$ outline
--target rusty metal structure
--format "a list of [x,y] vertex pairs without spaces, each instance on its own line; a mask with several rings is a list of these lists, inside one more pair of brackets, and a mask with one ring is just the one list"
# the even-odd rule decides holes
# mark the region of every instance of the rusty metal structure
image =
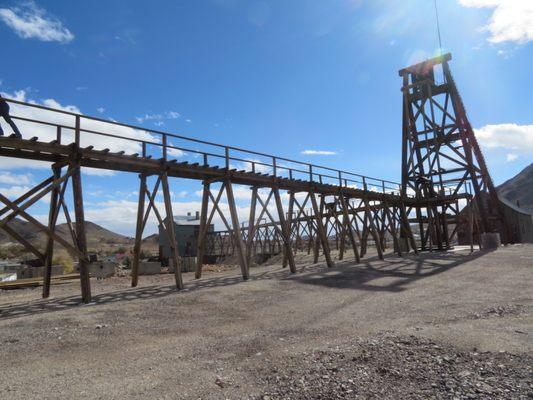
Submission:
[[[403,149],[402,184],[239,148],[82,115],[64,110],[56,110],[38,105],[9,100],[19,110],[39,110],[46,118],[13,115],[13,119],[31,126],[37,136],[29,138],[0,137],[0,156],[51,162],[51,176],[12,202],[1,193],[0,227],[39,258],[45,267],[43,297],[49,297],[54,242],[59,243],[79,259],[82,301],[91,302],[91,294],[82,187],[81,168],[92,168],[138,174],[139,180],[139,195],[132,268],[132,287],[137,285],[143,233],[152,212],[163,227],[171,245],[170,263],[174,270],[176,289],[184,288],[175,235],[171,225],[173,213],[169,180],[176,178],[199,180],[203,186],[198,239],[196,278],[200,278],[206,256],[226,256],[230,254],[237,258],[243,279],[248,279],[253,258],[259,254],[283,254],[283,263],[291,273],[297,272],[294,255],[297,251],[311,253],[316,263],[322,255],[328,267],[335,265],[330,248],[338,248],[340,260],[350,251],[357,263],[367,255],[371,245],[377,257],[382,258],[390,242],[396,254],[451,247],[453,235],[448,234],[448,226],[458,214],[460,201],[472,202],[472,196],[467,189],[470,182],[474,188],[479,210],[475,218],[470,214],[471,225],[490,229],[494,208],[489,201],[483,204],[479,193],[486,191],[491,195],[493,187],[447,65],[448,55],[401,70],[403,82]],[[39,249],[9,226],[16,216],[25,219],[48,237],[46,249]],[[235,196],[236,187],[250,189],[250,208],[247,222],[240,221]],[[48,224],[44,224],[29,214],[28,208],[49,194],[50,200]],[[443,166],[443,146],[451,148],[461,180],[443,179],[451,170]],[[54,231],[60,212],[65,216],[72,241],[66,240]],[[444,69],[445,83],[436,84],[432,70],[439,65]],[[217,214],[225,229],[211,234],[208,228]],[[72,202],[66,199],[68,185],[72,186]],[[155,199],[162,191],[163,207]],[[67,208],[70,204],[74,209],[74,220]],[[444,96],[444,104],[437,102],[437,96]],[[412,231],[418,225],[419,236]]]

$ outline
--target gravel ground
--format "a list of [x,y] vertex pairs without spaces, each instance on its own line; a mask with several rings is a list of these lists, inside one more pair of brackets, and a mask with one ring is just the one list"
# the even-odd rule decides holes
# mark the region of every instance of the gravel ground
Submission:
[[250,281],[241,282],[238,269],[222,268],[208,272],[196,282],[192,274],[185,274],[186,291],[175,292],[172,275],[141,277],[138,288],[129,288],[125,276],[92,282],[94,303],[80,306],[77,282],[53,286],[53,297],[45,301],[39,299],[39,288],[0,292],[0,399],[336,399],[343,398],[404,399],[533,398],[532,375],[533,337],[533,245],[516,245],[489,252],[458,251],[400,258],[389,254],[383,262],[371,256],[358,265],[347,259],[329,270],[323,263],[308,266],[293,275],[278,265],[253,268]]
[[475,348],[470,351],[459,351],[454,347],[414,336],[400,337],[390,333],[379,333],[372,339],[355,339],[343,345],[270,362],[259,370],[257,375],[267,389],[258,399],[334,399],[357,398],[392,399],[402,398],[419,399],[478,399],[487,398],[510,399],[524,399],[533,398],[533,357],[524,354],[514,355],[504,352],[479,352]]

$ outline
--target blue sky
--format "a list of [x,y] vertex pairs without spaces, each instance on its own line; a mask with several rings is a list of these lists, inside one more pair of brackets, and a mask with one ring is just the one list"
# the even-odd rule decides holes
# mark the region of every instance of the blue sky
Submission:
[[[400,180],[401,101],[399,69],[438,52],[434,4],[429,0],[246,1],[242,0],[167,1],[106,1],[78,2],[56,1],[0,1],[0,38],[3,56],[0,71],[0,92],[14,97],[73,109],[88,114],[325,165],[386,179]],[[533,62],[533,5],[529,0],[438,0],[444,51],[452,51],[451,68],[465,102],[472,125],[476,128],[493,178],[498,185],[533,161],[533,110],[531,66]],[[138,182],[133,174],[97,176],[87,170],[84,179],[88,218],[128,235],[134,232],[134,204]],[[0,163],[0,189],[14,195],[47,175],[46,169],[2,159]],[[199,209],[198,183],[177,180],[172,183],[176,213]],[[46,203],[34,211],[46,216]],[[241,212],[247,214],[244,197]]]

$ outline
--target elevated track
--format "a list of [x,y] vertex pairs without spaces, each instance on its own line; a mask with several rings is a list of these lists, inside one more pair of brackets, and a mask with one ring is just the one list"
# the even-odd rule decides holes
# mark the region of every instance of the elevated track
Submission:
[[[284,262],[292,273],[296,272],[294,253],[305,239],[314,253],[316,262],[321,251],[329,267],[334,265],[329,251],[333,239],[342,256],[350,248],[357,262],[366,252],[369,236],[381,258],[388,239],[392,239],[396,253],[426,249],[426,243],[434,243],[434,226],[456,225],[460,199],[470,203],[472,198],[465,184],[462,190],[440,184],[438,192],[422,192],[418,186],[420,177],[409,177],[411,191],[405,181],[398,183],[240,148],[78,114],[67,110],[54,109],[31,103],[7,100],[13,109],[12,117],[20,126],[24,138],[0,137],[0,156],[49,162],[52,175],[18,198],[13,200],[0,193],[0,200],[5,206],[0,211],[0,227],[39,258],[44,266],[43,297],[49,296],[54,241],[59,243],[79,258],[82,300],[89,303],[91,297],[86,240],[81,169],[87,168],[134,173],[139,175],[139,194],[132,274],[132,285],[137,286],[142,239],[149,216],[153,213],[164,230],[170,244],[170,264],[174,269],[177,289],[183,288],[173,221],[172,203],[169,178],[182,178],[202,181],[203,190],[198,239],[196,278],[201,276],[203,260],[208,251],[208,228],[217,214],[227,230],[219,234],[231,240],[231,249],[237,254],[243,278],[248,279],[251,259],[256,247],[264,245],[264,240],[273,240],[283,250]],[[9,226],[15,217],[22,217],[48,236],[46,249],[38,249]],[[246,227],[239,222],[233,185],[246,185],[250,190],[250,213]],[[51,198],[48,224],[44,225],[28,213],[27,209],[47,195]],[[54,233],[60,212],[64,215],[70,229],[71,242]],[[414,148],[428,147],[431,141],[442,143],[442,134],[433,140],[427,136],[428,129],[441,129],[434,126],[426,126],[424,140],[415,142]],[[426,229],[425,237],[417,238],[410,228],[413,221]],[[159,210],[155,199],[160,189],[163,193],[164,212]],[[72,183],[72,202],[67,201],[65,194],[68,183]],[[455,233],[441,233],[449,247]],[[416,91],[414,101],[422,101],[425,91]],[[225,197],[229,211],[225,213],[220,205]],[[444,59],[427,61],[427,66],[432,67]],[[288,203],[282,201],[281,192],[288,193]],[[407,90],[418,83],[407,82]],[[461,132],[450,131],[450,135],[460,136]],[[69,206],[74,207],[74,216],[68,211]],[[149,177],[156,177],[150,186]],[[427,178],[433,177],[431,169]]]

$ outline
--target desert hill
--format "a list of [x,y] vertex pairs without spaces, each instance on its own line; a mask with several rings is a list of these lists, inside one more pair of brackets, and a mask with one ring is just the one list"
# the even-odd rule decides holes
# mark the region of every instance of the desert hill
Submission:
[[[86,221],[86,235],[88,248],[94,250],[103,250],[118,246],[128,246],[133,244],[133,239],[113,232],[98,225],[90,221]],[[47,240],[47,235],[35,228],[35,226],[21,219],[15,219],[8,225],[24,238],[37,247],[41,249],[45,247]],[[71,242],[70,232],[66,223],[56,225],[56,232],[62,237]],[[17,242],[4,232],[0,230],[0,244],[16,243]]]
[[533,213],[533,162],[514,177],[508,180],[499,186],[497,188],[498,193],[506,199],[516,205],[528,212]]

